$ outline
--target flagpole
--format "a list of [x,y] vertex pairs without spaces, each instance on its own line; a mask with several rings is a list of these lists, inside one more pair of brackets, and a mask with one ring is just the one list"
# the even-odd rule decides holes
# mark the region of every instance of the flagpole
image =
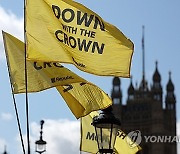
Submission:
[[26,102],[25,100],[26,104],[26,119],[27,135],[27,142],[28,146],[27,144],[28,148],[27,146],[28,150],[28,154],[30,154],[30,139],[29,135],[30,137],[29,132],[29,113],[28,98],[28,82],[27,75],[28,77],[27,72],[27,62],[26,57],[27,53],[26,48],[26,0],[24,0],[24,34],[25,50],[25,62],[24,60],[25,64],[25,85],[26,89],[25,92]]
[[3,35],[4,44],[6,59],[7,65],[9,77],[11,87],[11,91],[12,95],[14,108],[15,110],[16,118],[18,126],[19,133],[21,141],[22,149],[23,149],[23,153],[25,154],[25,149],[23,140],[21,127],[20,122],[20,121],[19,117],[16,103],[15,96],[13,92],[12,78],[11,77],[10,70],[9,61],[8,54],[6,50],[7,45],[6,44],[6,40],[4,36],[4,33]]

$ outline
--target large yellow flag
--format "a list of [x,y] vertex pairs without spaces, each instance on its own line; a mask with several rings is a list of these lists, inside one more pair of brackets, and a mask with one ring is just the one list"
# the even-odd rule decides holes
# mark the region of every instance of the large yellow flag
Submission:
[[114,26],[104,21],[102,18],[92,11],[84,6],[72,0],[27,0],[26,11],[26,21],[27,53],[27,57],[32,60],[39,61],[58,62],[69,63],[73,64],[78,68],[83,71],[98,75],[129,77],[130,75],[130,68],[134,45],[121,31]]
[[[27,61],[28,83],[28,92],[36,92],[44,90],[52,87],[56,87],[58,91],[62,96],[73,113],[77,118],[84,116],[88,114],[93,111],[105,108],[111,105],[112,101],[105,92],[95,85],[85,80],[69,70],[58,63],[45,62],[41,62]],[[19,40],[11,35],[7,33],[3,32],[4,43],[6,52],[8,65],[10,73],[11,82],[13,86],[13,92],[16,94],[25,92],[24,61],[25,54],[24,51],[24,43]]]
[[[93,117],[98,115],[98,112],[91,112],[90,114],[86,116],[81,118],[81,139],[80,150],[83,151],[95,154],[99,151],[98,150],[96,138],[95,130],[94,126],[91,125]],[[123,131],[119,130],[117,136],[115,144],[115,149],[114,149],[116,154],[134,154],[140,150],[141,150],[141,147],[136,144],[135,146],[131,146],[128,144],[133,142],[130,142],[130,139]],[[106,134],[106,132],[103,132],[103,134]]]

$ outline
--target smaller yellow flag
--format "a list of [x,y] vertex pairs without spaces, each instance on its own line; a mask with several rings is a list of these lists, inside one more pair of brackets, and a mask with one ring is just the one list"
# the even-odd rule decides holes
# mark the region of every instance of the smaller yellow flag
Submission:
[[[80,151],[89,152],[95,154],[98,152],[97,142],[96,139],[96,135],[95,131],[94,126],[91,125],[93,117],[99,115],[99,113],[95,111],[96,112],[91,112],[90,114],[86,116],[81,118],[81,136]],[[133,146],[133,147],[129,145],[130,141],[130,139],[123,131],[119,130],[117,136],[115,144],[115,148],[114,150],[116,154],[134,154],[140,150],[141,150],[141,147],[137,145],[138,146]],[[106,134],[106,132],[103,132],[103,134]]]
[[[28,92],[36,92],[44,90],[52,87],[56,87],[58,91],[62,96],[66,102],[72,112],[77,119],[88,114],[93,111],[103,109],[111,105],[112,101],[108,95],[105,92],[95,85],[82,78],[61,65],[60,63],[46,62],[41,62],[27,61],[27,68],[28,76],[27,74],[28,81]],[[25,85],[24,68],[25,70],[24,62],[25,58],[24,57],[25,53],[24,52],[24,43],[19,40],[11,35],[7,33],[3,32],[4,45],[6,54],[7,56],[7,60],[9,67],[11,83],[13,86],[13,93],[17,94],[21,93],[25,93]]]
[[[44,90],[53,87],[61,85],[65,85],[73,83],[82,82],[87,83],[87,81],[64,67],[59,63],[45,62],[27,61],[28,84],[28,92],[36,92]],[[15,94],[20,93],[24,93],[25,91],[25,79],[24,75],[25,63],[24,65],[25,57],[24,49],[25,49],[24,43],[19,40],[11,35],[7,33],[3,32],[4,39],[5,49],[7,56],[7,60],[9,65],[12,82],[14,88],[14,92]]]

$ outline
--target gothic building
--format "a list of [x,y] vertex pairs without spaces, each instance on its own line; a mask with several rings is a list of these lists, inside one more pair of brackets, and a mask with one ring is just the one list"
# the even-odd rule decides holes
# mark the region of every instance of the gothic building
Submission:
[[[127,100],[126,104],[122,103],[122,98],[121,83],[120,78],[116,77],[113,78],[113,87],[111,92],[111,96],[113,101],[113,112],[121,121],[122,126],[121,127],[123,131],[127,134],[132,131],[138,130],[141,132],[142,140],[141,144],[142,150],[140,154],[177,154],[176,146],[176,142],[171,140],[176,134],[176,98],[174,92],[174,86],[171,77],[171,73],[169,73],[169,80],[166,86],[165,100],[163,97],[163,91],[161,83],[161,76],[158,70],[158,64],[156,61],[156,66],[155,71],[152,78],[152,85],[148,87],[148,83],[145,79],[144,75],[142,76],[142,80],[140,84],[135,86],[133,84],[132,77],[127,92]],[[145,136],[151,136],[151,140],[146,140]],[[159,136],[159,139],[156,138]]]

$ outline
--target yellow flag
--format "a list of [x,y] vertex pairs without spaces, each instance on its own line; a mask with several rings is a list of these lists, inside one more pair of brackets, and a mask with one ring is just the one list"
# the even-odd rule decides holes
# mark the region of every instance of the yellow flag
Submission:
[[[81,118],[81,139],[80,150],[83,151],[92,153],[96,154],[98,151],[98,149],[97,144],[95,131],[94,126],[91,125],[93,117],[98,115],[98,112],[91,112],[90,114],[86,116]],[[140,150],[141,150],[141,147],[137,145],[138,146],[133,146],[133,147],[128,144],[130,139],[123,131],[119,130],[117,136],[115,144],[115,149],[114,149],[116,154],[134,154]],[[104,135],[107,132],[103,132]]]
[[[105,92],[95,85],[85,80],[69,70],[58,63],[45,62],[41,62],[27,61],[28,83],[28,92],[36,92],[44,90],[55,86],[64,99],[72,112],[78,118],[86,115],[93,111],[105,108],[111,105],[113,103],[109,97]],[[13,92],[16,94],[25,92],[24,61],[25,54],[24,51],[24,43],[19,40],[11,35],[7,33],[3,32],[4,44],[7,57],[10,73],[11,82],[13,86]]]
[[27,0],[26,11],[26,21],[27,53],[27,57],[32,60],[39,61],[44,61],[70,63],[75,65],[79,69],[83,71],[98,75],[129,77],[130,75],[130,68],[134,45],[121,31],[114,26],[104,21],[102,18],[92,11],[84,6],[74,1],[70,0]]

